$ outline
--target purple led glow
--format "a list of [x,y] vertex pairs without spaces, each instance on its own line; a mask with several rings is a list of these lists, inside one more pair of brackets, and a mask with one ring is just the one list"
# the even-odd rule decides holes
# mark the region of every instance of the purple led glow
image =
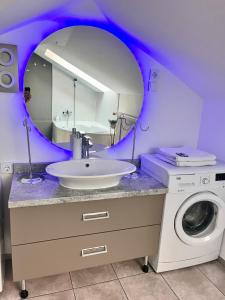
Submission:
[[[40,147],[44,147],[46,151],[58,153],[62,158],[59,160],[68,159],[71,152],[60,148],[48,140],[43,135],[36,127],[30,118],[22,95],[25,70],[31,56],[38,45],[46,38],[50,35],[59,30],[67,27],[84,25],[85,26],[91,26],[105,30],[109,32],[121,40],[130,50],[133,54],[140,68],[143,80],[144,92],[143,105],[139,116],[138,123],[140,124],[144,118],[147,102],[147,89],[148,73],[147,66],[144,66],[140,58],[140,51],[145,51],[142,44],[137,40],[119,28],[114,24],[111,23],[101,22],[94,20],[85,20],[70,18],[55,18],[52,15],[52,21],[39,21],[34,24],[27,25],[27,33],[29,36],[29,44],[23,44],[20,40],[21,47],[19,47],[20,54],[22,51],[24,55],[20,57],[20,67],[19,65],[20,82],[19,86],[21,99],[23,108],[21,114],[26,114],[32,127],[32,137],[38,145]],[[124,139],[107,151],[109,154],[113,153],[117,153],[125,151],[129,148],[129,153],[133,137],[133,131],[131,130]],[[138,135],[139,126],[136,130]]]

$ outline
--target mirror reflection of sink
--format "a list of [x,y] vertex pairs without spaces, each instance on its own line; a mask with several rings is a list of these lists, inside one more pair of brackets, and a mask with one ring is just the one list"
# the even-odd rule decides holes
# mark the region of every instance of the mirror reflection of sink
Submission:
[[82,159],[80,160],[64,161],[62,162],[54,163],[46,167],[46,172],[49,174],[59,178],[60,185],[72,189],[96,189],[107,188],[115,186],[119,184],[121,178],[125,175],[132,173],[136,171],[136,167],[132,164],[128,162],[116,160],[92,159]]

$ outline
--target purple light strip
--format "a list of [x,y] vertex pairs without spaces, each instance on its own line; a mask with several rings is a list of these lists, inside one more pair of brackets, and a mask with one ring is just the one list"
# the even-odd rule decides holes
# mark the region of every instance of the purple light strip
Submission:
[[[140,48],[143,52],[143,45],[137,40],[119,28],[114,24],[105,22],[101,22],[94,20],[86,20],[62,17],[58,18],[52,16],[52,20],[50,26],[46,26],[46,21],[39,22],[38,30],[38,34],[35,34],[32,24],[26,26],[31,26],[31,33],[29,39],[30,44],[22,49],[19,46],[19,51],[23,51],[23,59],[21,59],[20,70],[19,68],[20,80],[19,86],[20,88],[20,96],[22,103],[23,109],[22,114],[27,116],[34,132],[34,138],[39,139],[39,144],[48,143],[49,147],[48,146],[49,151],[57,153],[62,155],[62,159],[68,159],[70,155],[70,151],[65,150],[57,146],[51,142],[37,129],[35,125],[32,121],[30,117],[22,95],[24,78],[26,67],[31,56],[36,48],[43,40],[56,31],[67,27],[84,25],[85,26],[91,26],[105,30],[116,36],[118,38],[128,47],[133,54],[140,68],[142,74],[144,90],[144,95],[142,108],[139,116],[138,123],[142,122],[146,108],[147,102],[147,83],[148,79],[146,76],[146,66],[144,66],[139,58],[140,54],[139,55]],[[110,149],[109,149],[108,153],[124,151],[129,147],[132,142],[133,136],[133,131],[131,130],[124,139]],[[52,15],[48,15],[49,19]]]

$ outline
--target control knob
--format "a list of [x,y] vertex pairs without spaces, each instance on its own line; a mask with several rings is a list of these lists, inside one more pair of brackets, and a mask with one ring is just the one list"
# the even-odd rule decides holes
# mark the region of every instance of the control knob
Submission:
[[202,184],[209,184],[210,182],[209,178],[203,178],[202,180]]

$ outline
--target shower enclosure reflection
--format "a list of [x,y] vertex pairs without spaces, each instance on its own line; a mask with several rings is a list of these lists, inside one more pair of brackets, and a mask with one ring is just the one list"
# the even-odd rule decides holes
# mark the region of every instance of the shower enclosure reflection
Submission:
[[73,127],[90,137],[93,144],[92,151],[101,150],[116,143],[124,137],[134,125],[140,112],[143,98],[143,86],[141,73],[135,58],[126,45],[111,34],[103,30],[88,26],[75,26],[58,31],[42,42],[32,55],[27,66],[24,81],[24,87],[30,88],[32,97],[26,104],[32,120],[43,134],[53,142],[64,148],[69,148],[70,136]]

